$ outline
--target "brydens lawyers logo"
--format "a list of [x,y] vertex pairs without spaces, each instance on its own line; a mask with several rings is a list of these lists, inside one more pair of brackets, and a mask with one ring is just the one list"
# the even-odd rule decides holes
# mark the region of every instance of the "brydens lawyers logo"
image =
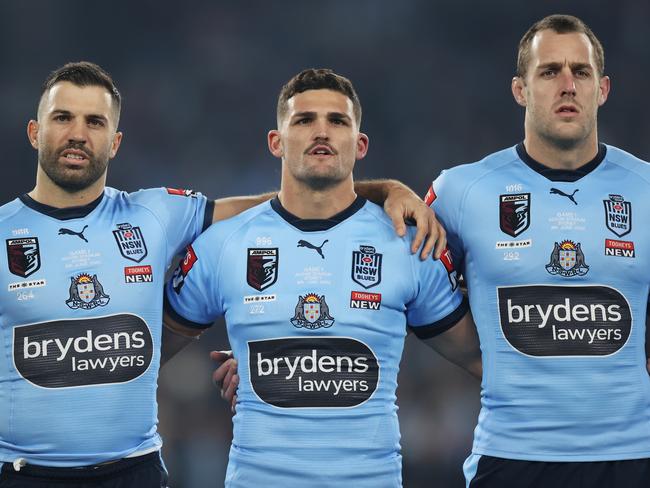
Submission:
[[153,342],[150,330],[142,318],[131,314],[121,314],[95,318],[69,319],[13,327],[13,359],[16,369],[23,378],[33,384],[45,388],[61,388],[120,383],[130,381],[142,375],[149,367],[153,354]]
[[605,256],[613,256],[635,258],[635,252],[634,243],[630,241],[622,241],[610,239],[605,239]]
[[319,296],[313,293],[309,293],[304,296],[299,296],[295,310],[294,317],[290,320],[293,325],[298,328],[314,329],[323,328],[328,328],[332,326],[335,320],[330,314],[328,305],[325,300],[325,295]]
[[368,245],[359,245],[359,251],[353,251],[352,256],[352,265],[351,274],[352,280],[361,286],[367,289],[378,285],[381,281],[382,254],[376,252],[375,247]]
[[569,240],[565,240],[559,243],[556,242],[550,257],[550,261],[545,267],[548,272],[553,275],[558,274],[565,277],[582,276],[588,272],[589,268],[585,261],[585,257],[580,244]]
[[41,264],[40,253],[38,238],[34,237],[26,237],[28,238],[7,239],[6,242],[8,265],[9,271],[13,274],[25,278],[31,275],[40,269]]
[[377,293],[360,292],[356,291],[352,291],[350,301],[350,307],[358,309],[380,310],[381,300],[381,294]]
[[72,309],[92,309],[99,306],[105,306],[110,302],[110,297],[105,293],[103,288],[96,275],[91,276],[85,272],[75,277],[71,277],[71,282],[69,290],[69,298],[65,303]]
[[113,231],[114,236],[121,254],[125,258],[137,262],[141,262],[147,255],[147,248],[140,227],[134,227],[128,223],[117,224],[117,230]]
[[609,199],[603,201],[605,209],[605,222],[607,228],[619,237],[621,237],[631,232],[632,228],[632,210],[631,203],[626,201],[621,195],[610,194]]
[[505,233],[513,237],[516,237],[525,231],[530,226],[530,206],[531,198],[530,193],[522,193],[520,194],[512,194],[500,195],[499,217],[500,229]]
[[148,265],[140,266],[125,267],[124,270],[125,279],[125,283],[141,283],[146,282],[148,283],[153,282],[152,266]]
[[279,260],[279,248],[248,248],[247,261],[247,283],[256,290],[261,291],[271,286],[277,281]]
[[186,247],[186,254],[183,260],[179,264],[173,275],[172,280],[172,285],[175,292],[179,294],[184,284],[185,278],[195,263],[198,259],[196,254],[191,245]]
[[248,350],[250,382],[253,390],[263,402],[281,408],[339,408],[354,407],[362,404],[370,398],[376,390],[379,379],[379,365],[376,355],[369,346],[353,338],[341,337],[289,337],[268,340],[252,341],[248,342]]
[[576,286],[534,285],[530,286],[498,287],[497,294],[501,329],[505,338],[511,346],[521,353],[532,356],[604,356],[612,354],[621,349],[628,340],[632,325],[632,318],[630,306],[627,300],[618,290],[605,286]]

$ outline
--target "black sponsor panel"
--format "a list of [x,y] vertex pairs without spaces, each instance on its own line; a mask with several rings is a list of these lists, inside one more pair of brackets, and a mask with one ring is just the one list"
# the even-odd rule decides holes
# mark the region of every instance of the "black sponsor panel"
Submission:
[[253,389],[264,402],[282,408],[327,407],[353,407],[361,404],[370,398],[376,389],[379,377],[378,361],[374,353],[367,345],[350,338],[284,338],[249,342],[249,370]]
[[501,287],[497,291],[501,327],[506,340],[516,349],[525,354],[535,356],[602,356],[612,354],[619,350],[627,341],[631,331],[631,312],[629,304],[623,295],[615,289],[604,286],[565,286],[537,285],[535,286]]
[[71,387],[128,382],[145,373],[151,362],[153,351],[153,342],[149,328],[141,318],[130,314],[120,314],[111,316],[79,320],[61,320],[14,327],[13,355],[16,368],[23,378],[38,386],[49,388]]

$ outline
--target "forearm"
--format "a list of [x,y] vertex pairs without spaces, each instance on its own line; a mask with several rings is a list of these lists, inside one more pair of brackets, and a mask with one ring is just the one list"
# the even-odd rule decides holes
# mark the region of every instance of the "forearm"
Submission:
[[246,210],[273,198],[277,195],[277,192],[270,192],[251,196],[242,196],[222,198],[215,200],[213,215],[213,223],[218,221],[227,219],[233,217]]
[[411,189],[399,181],[391,179],[376,179],[374,180],[369,180],[355,181],[355,192],[359,195],[376,204],[382,206],[387,198],[390,191],[393,190],[401,190],[415,194]]

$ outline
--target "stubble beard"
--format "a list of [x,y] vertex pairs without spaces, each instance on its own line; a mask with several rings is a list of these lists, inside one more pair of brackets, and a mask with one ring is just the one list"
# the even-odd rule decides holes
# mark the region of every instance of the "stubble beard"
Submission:
[[[96,155],[82,144],[68,144],[62,147],[54,149],[46,146],[39,153],[38,159],[39,165],[52,182],[67,193],[76,193],[86,189],[91,186],[102,177],[106,170],[108,163],[108,151]],[[84,151],[88,156],[89,160],[88,164],[82,168],[71,169],[60,163],[59,160],[61,153],[68,149],[76,149]]]

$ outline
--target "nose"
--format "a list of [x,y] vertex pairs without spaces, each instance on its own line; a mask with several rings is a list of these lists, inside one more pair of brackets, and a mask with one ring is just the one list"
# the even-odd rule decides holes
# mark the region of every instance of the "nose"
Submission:
[[315,141],[320,139],[327,140],[329,139],[328,131],[327,127],[328,127],[327,121],[318,119],[314,125],[314,132],[313,137]]
[[575,79],[572,72],[568,69],[564,69],[560,74],[561,86],[561,95],[575,97],[576,91]]
[[87,127],[85,121],[81,120],[78,118],[71,123],[68,134],[68,140],[71,144],[73,142],[80,143],[78,142],[85,143],[87,140]]

